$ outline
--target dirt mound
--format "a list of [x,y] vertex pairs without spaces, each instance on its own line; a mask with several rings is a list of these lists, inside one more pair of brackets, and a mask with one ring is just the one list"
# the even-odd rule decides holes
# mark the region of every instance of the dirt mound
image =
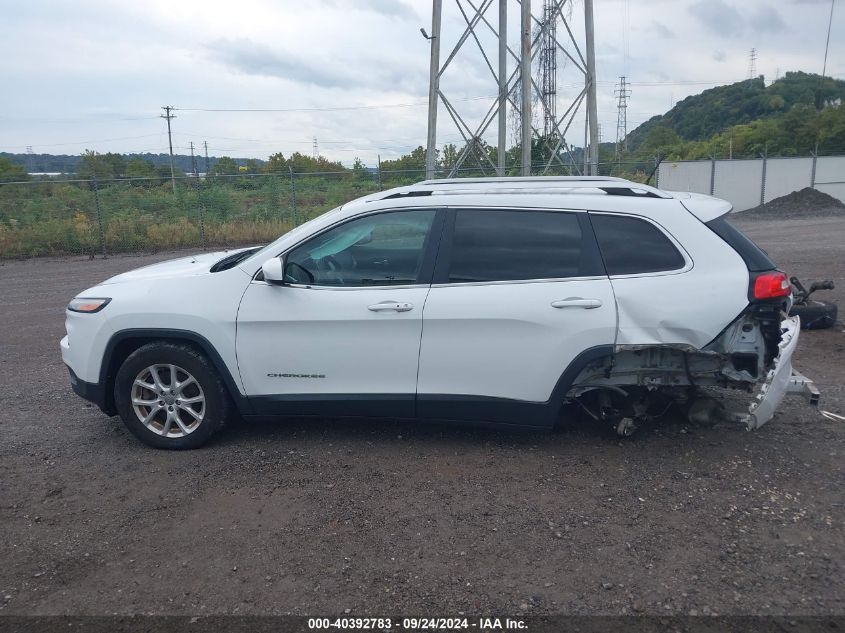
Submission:
[[737,217],[752,219],[783,219],[845,215],[845,204],[830,195],[809,187],[772,200],[765,204],[738,213]]

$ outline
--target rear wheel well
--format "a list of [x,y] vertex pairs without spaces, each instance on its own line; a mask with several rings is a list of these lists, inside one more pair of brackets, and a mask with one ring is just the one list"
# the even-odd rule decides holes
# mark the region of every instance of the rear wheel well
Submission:
[[[219,373],[220,369],[203,347],[195,341],[185,337],[164,335],[152,335],[127,336],[120,339],[112,346],[108,348],[103,369],[101,371],[101,383],[104,389],[104,411],[110,415],[117,415],[117,410],[114,398],[114,388],[116,376],[123,363],[134,351],[147,344],[156,342],[169,343],[177,343],[191,348],[208,359]],[[224,374],[221,378],[228,391],[230,391]],[[230,399],[235,394],[229,393]]]

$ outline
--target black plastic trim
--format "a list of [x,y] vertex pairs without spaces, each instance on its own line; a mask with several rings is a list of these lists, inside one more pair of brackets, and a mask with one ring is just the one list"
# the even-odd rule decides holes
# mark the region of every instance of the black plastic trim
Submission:
[[663,198],[665,197],[650,191],[640,190],[636,190],[632,188],[618,187],[598,187],[600,190],[609,195],[628,197],[651,198]]
[[91,383],[81,380],[69,366],[67,368],[70,375],[70,381],[72,389],[78,396],[97,405],[101,410],[105,410],[106,406],[105,401],[105,392],[101,384],[97,383]]
[[315,394],[291,394],[256,396],[248,398],[254,415],[261,416],[309,416],[332,417],[386,417],[415,418],[415,394]]
[[[176,329],[140,328],[119,331],[112,336],[106,346],[100,370],[100,378],[99,383],[105,395],[109,389],[113,388],[115,375],[108,375],[112,357],[116,346],[123,341],[130,339],[147,339],[177,341],[181,340],[196,344],[209,358],[223,381],[233,401],[241,414],[246,415],[252,413],[249,400],[242,395],[230,371],[213,345],[204,337],[192,331]],[[103,410],[113,416],[114,412],[104,409]]]
[[549,402],[533,402],[505,398],[443,394],[420,394],[417,399],[417,418],[424,419],[460,422],[481,422],[489,424],[518,426],[541,429],[551,428],[554,424],[557,414],[551,411]]
[[435,272],[435,268],[442,239],[444,225],[446,221],[446,209],[436,209],[436,214],[423,245],[423,252],[422,261],[417,276],[416,284],[431,284]]
[[413,191],[395,193],[384,197],[379,200],[400,199],[415,197],[427,197],[432,195],[434,191],[416,190],[411,190]]

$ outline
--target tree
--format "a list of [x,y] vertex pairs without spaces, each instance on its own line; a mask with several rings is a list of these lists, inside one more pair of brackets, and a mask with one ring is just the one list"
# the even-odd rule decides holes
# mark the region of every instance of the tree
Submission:
[[279,174],[288,171],[288,162],[280,151],[269,156],[264,166],[264,171],[269,174]]
[[294,169],[292,170],[297,173],[320,172],[340,172],[347,171],[340,162],[335,161],[331,161],[321,155],[316,159],[310,156],[295,152],[291,156],[287,164]]
[[238,173],[238,166],[236,162],[232,157],[224,156],[218,159],[211,171],[216,175],[234,175]]
[[0,156],[0,182],[10,182],[15,181],[28,180],[29,176],[24,166],[14,163],[10,160]]
[[360,180],[364,179],[369,178],[370,174],[366,166],[363,162],[359,157],[355,157],[353,163],[352,170],[356,178]]
[[78,175],[80,178],[89,179],[97,178],[102,180],[122,178],[125,174],[127,165],[123,156],[119,154],[110,152],[105,154],[101,154],[91,150],[85,150],[81,156],[82,160]]
[[125,174],[127,178],[149,179],[153,179],[157,177],[156,169],[153,162],[136,156],[130,159],[126,166]]
[[456,165],[459,153],[457,147],[453,144],[450,143],[443,146],[440,158],[440,163],[444,170],[449,171]]

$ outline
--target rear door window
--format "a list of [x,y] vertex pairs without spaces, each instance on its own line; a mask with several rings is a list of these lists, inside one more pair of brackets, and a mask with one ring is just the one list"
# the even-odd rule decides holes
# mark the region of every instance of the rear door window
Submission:
[[578,214],[552,211],[504,210],[480,210],[464,209],[456,212],[448,272],[448,283],[484,282],[567,278],[597,273],[591,260],[592,250],[585,251],[582,245],[582,232]]
[[592,223],[608,275],[625,275],[671,271],[683,268],[686,264],[685,259],[672,242],[660,229],[650,222],[629,216],[596,214],[590,214]]

